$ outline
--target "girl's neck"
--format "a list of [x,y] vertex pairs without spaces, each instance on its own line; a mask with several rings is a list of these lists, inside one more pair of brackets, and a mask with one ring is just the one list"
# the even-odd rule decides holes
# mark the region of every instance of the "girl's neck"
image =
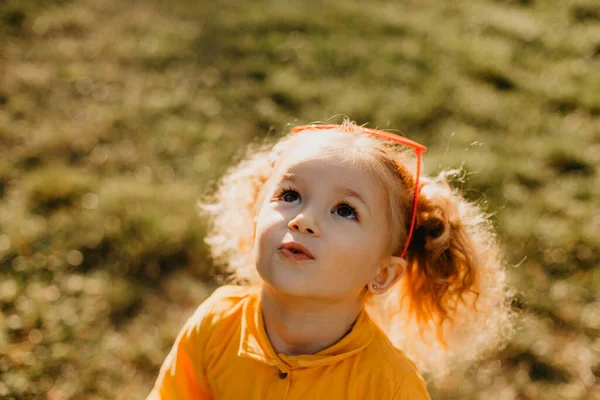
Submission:
[[361,298],[343,300],[333,303],[329,300],[323,299],[307,299],[290,296],[278,292],[264,282],[261,291],[261,305],[266,333],[276,353],[282,353],[287,355],[314,354],[336,343],[349,332],[361,311],[363,302]]

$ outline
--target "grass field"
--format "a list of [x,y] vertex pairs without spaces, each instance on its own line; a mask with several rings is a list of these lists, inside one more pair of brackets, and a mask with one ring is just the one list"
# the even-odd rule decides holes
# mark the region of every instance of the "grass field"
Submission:
[[288,132],[291,125],[347,115],[359,124],[398,130],[430,147],[425,159],[426,173],[463,167],[463,179],[454,183],[491,212],[503,246],[520,316],[517,332],[508,345],[469,371],[429,385],[433,399],[600,399],[600,3],[596,0],[482,0],[322,1],[60,0],[0,0],[0,399],[143,399],[153,384],[157,371],[183,322],[216,285],[211,279],[216,272],[203,241],[206,223],[196,214],[195,203],[254,140]]

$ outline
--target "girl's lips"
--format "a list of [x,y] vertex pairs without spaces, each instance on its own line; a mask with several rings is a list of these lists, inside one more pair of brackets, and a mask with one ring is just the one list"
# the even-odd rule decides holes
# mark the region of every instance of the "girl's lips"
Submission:
[[295,242],[289,242],[283,244],[279,249],[280,252],[284,257],[296,260],[311,260],[315,258],[307,248],[300,244]]

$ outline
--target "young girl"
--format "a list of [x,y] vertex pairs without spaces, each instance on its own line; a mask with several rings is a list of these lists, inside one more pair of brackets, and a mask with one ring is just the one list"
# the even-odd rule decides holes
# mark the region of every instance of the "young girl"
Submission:
[[379,399],[429,399],[426,387],[416,366],[432,374],[445,372],[447,365],[476,358],[481,351],[502,342],[502,329],[509,320],[503,271],[488,219],[480,210],[449,189],[442,176],[434,180],[420,176],[421,156],[426,147],[399,136],[346,123],[339,125],[313,125],[297,127],[270,150],[256,152],[232,170],[221,182],[216,203],[210,209],[214,214],[214,232],[208,239],[216,259],[226,261],[238,282],[246,285],[221,287],[201,305],[185,325],[163,365],[149,399]]

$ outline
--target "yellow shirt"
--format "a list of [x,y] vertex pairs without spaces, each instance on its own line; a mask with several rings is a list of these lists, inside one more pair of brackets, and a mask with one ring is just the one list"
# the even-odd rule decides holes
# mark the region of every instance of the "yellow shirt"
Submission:
[[163,364],[154,387],[147,400],[201,400],[205,399],[224,400],[256,399],[265,400],[336,399],[419,400],[429,399],[425,385],[416,368],[403,352],[394,347],[382,331],[378,328],[365,311],[361,312],[351,331],[335,344],[315,354],[291,356],[275,353],[264,329],[260,304],[260,292],[257,288],[237,286],[225,286],[218,289],[202,304],[188,321],[178,336],[172,349]]

